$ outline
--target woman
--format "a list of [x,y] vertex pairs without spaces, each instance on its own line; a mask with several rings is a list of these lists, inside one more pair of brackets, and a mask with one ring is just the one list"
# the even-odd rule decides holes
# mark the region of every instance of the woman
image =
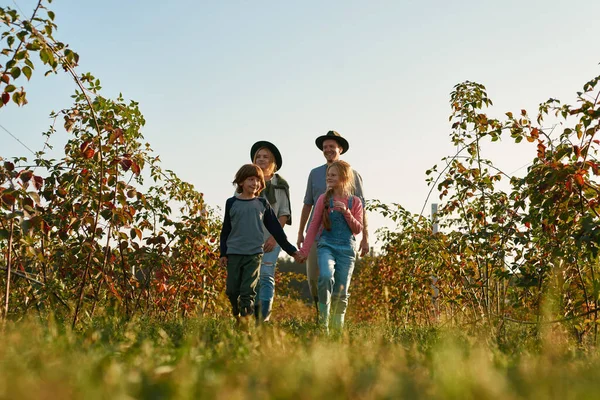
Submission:
[[[252,146],[250,154],[252,162],[259,166],[263,172],[266,185],[265,189],[261,192],[261,196],[266,198],[271,205],[282,227],[286,224],[291,225],[291,207],[288,183],[276,172],[280,170],[282,165],[282,157],[276,146],[268,141],[258,141]],[[275,289],[275,270],[277,259],[281,249],[270,233],[264,228],[264,253],[260,269],[256,312],[256,316],[259,321],[265,322],[269,320],[272,308]]]

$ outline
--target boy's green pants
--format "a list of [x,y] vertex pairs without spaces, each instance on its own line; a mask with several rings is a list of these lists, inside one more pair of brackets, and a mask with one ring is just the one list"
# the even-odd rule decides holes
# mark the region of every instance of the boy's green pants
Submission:
[[245,316],[254,314],[254,305],[256,294],[256,288],[258,283],[260,266],[262,258],[262,254],[257,254],[253,255],[228,255],[226,289],[226,294],[230,300],[232,307],[233,316]]

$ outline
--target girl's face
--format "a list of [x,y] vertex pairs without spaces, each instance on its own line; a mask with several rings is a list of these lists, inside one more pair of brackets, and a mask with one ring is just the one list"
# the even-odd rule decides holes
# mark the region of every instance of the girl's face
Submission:
[[341,186],[341,180],[338,168],[336,166],[332,166],[327,170],[326,179],[326,183],[328,188],[336,188]]
[[263,148],[256,152],[255,157],[254,163],[258,165],[263,171],[267,170],[274,161],[269,151],[268,150]]
[[253,176],[246,178],[242,183],[242,194],[249,197],[254,197],[258,194],[257,193],[261,188],[261,182],[260,178],[255,176]]

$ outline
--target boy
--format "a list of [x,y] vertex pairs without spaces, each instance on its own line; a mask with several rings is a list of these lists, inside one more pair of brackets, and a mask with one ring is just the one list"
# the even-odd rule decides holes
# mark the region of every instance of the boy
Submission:
[[221,253],[220,264],[227,268],[226,293],[230,300],[233,314],[239,321],[240,317],[245,318],[254,314],[254,303],[259,276],[259,272],[263,251],[264,236],[262,226],[264,225],[284,251],[298,260],[297,248],[290,244],[272,208],[266,199],[258,197],[259,193],[265,188],[264,176],[261,168],[254,164],[246,164],[241,167],[236,174],[233,182],[236,186],[236,191],[240,195],[229,198],[226,203],[224,220],[220,238],[220,245]]

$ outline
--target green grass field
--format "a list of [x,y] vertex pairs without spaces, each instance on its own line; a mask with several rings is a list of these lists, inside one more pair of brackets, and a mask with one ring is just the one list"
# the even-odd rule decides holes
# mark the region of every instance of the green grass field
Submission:
[[282,317],[268,326],[241,333],[228,318],[163,322],[140,320],[127,322],[107,317],[74,333],[59,322],[34,320],[6,324],[0,347],[0,399],[129,399],[133,398],[156,399],[168,398],[187,399],[208,398],[231,399],[341,399],[345,398],[362,399],[436,398],[445,399],[597,399],[600,395],[600,358],[595,350],[582,350],[558,329],[548,330],[537,336],[519,327],[512,332],[504,332],[503,341],[486,332],[473,333],[465,329],[403,328],[386,324],[353,325],[351,320],[343,337],[323,337],[306,315],[298,317]]

